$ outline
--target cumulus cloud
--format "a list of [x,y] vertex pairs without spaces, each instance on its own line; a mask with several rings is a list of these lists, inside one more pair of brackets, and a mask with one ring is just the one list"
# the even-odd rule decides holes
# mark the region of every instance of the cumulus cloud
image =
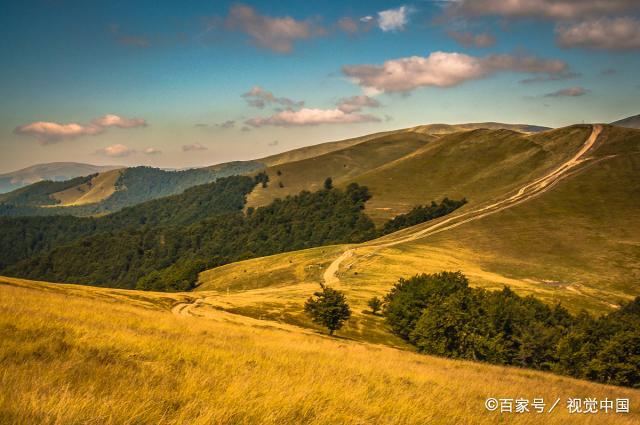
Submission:
[[39,121],[16,127],[14,131],[15,134],[34,136],[44,144],[54,143],[62,140],[74,138],[87,135],[95,135],[102,132],[103,128],[91,125],[86,126],[76,123],[61,124],[60,123]]
[[258,117],[247,120],[246,124],[253,127],[274,126],[288,127],[297,126],[310,126],[324,124],[337,124],[367,122],[379,122],[380,119],[371,115],[358,114],[345,112],[339,109],[318,109],[304,108],[297,111],[289,110],[281,111],[269,117]]
[[191,151],[201,151],[208,150],[208,148],[203,145],[199,143],[195,143],[193,144],[183,145],[182,147],[182,151],[186,152]]
[[117,158],[124,157],[128,156],[136,152],[135,150],[131,149],[126,146],[122,144],[115,144],[96,151],[96,154],[111,157]]
[[637,0],[460,0],[451,3],[447,9],[447,14],[467,17],[486,16],[499,16],[511,18],[525,18],[530,17],[554,20],[569,20],[620,13],[640,9],[640,5]]
[[408,16],[411,10],[406,6],[402,6],[396,9],[391,9],[378,12],[378,17],[377,21],[380,29],[385,32],[403,30],[408,22]]
[[143,150],[143,152],[144,154],[149,155],[158,155],[162,153],[163,152],[159,149],[154,147],[148,147]]
[[616,18],[604,18],[577,23],[559,25],[556,30],[559,44],[564,47],[580,47],[592,49],[619,50],[633,50],[640,49],[640,20],[632,17],[620,17]]
[[485,33],[478,34],[474,34],[470,32],[465,32],[449,31],[448,35],[462,45],[468,47],[472,46],[476,47],[483,48],[489,47],[495,44],[496,40],[491,34]]
[[340,99],[337,105],[338,109],[346,113],[360,112],[364,108],[375,108],[380,107],[380,102],[374,98],[364,95],[359,95]]
[[574,87],[563,89],[553,92],[545,94],[544,97],[551,97],[555,98],[560,97],[577,97],[584,96],[589,91],[582,87],[576,86],[578,87]]
[[266,106],[269,106],[274,104],[289,108],[300,107],[304,105],[304,101],[296,101],[283,97],[276,97],[270,92],[265,90],[259,86],[255,86],[248,92],[241,95],[249,105],[257,108],[262,109]]
[[293,49],[294,42],[298,40],[308,39],[326,34],[325,30],[310,20],[299,21],[291,17],[270,17],[261,15],[253,8],[249,6],[240,4],[231,7],[229,14],[225,21],[227,29],[241,31],[247,35],[258,45],[279,53],[290,53]]
[[358,22],[353,19],[353,18],[348,17],[344,17],[338,20],[338,27],[343,31],[346,33],[350,34],[354,34],[358,32],[359,31],[359,27]]
[[515,55],[502,54],[483,57],[476,57],[460,53],[433,52],[426,57],[415,56],[386,61],[381,65],[361,65],[345,66],[342,70],[344,74],[369,92],[396,92],[407,93],[420,87],[430,86],[441,87],[452,87],[468,81],[480,79],[488,77],[499,72],[515,72],[531,74],[552,75],[565,75],[568,71],[568,66],[564,61],[542,59],[535,56]]
[[19,126],[14,129],[15,134],[32,136],[36,138],[43,144],[49,144],[72,139],[83,136],[94,136],[102,133],[109,127],[117,127],[126,129],[143,126],[147,125],[145,120],[137,118],[127,118],[112,114],[108,114],[92,120],[90,124],[85,125],[77,123],[70,123],[64,124],[53,122],[39,121]]

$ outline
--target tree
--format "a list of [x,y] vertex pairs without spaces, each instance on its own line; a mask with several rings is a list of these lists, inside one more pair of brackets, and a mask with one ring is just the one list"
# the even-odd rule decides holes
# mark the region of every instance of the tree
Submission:
[[368,305],[370,308],[373,315],[377,315],[381,308],[382,304],[381,300],[377,297],[373,297],[368,301]]
[[311,317],[313,322],[321,325],[325,327],[329,330],[329,335],[333,335],[334,331],[338,330],[342,327],[344,322],[350,318],[351,312],[349,306],[343,293],[326,286],[322,285],[322,291],[318,291],[306,301],[304,308],[305,312]]
[[330,190],[333,188],[333,184],[332,179],[331,177],[327,177],[325,181],[324,182],[324,189],[329,190]]

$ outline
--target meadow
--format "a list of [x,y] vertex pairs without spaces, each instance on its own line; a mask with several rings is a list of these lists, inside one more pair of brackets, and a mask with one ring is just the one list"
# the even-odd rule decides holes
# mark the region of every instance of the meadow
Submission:
[[378,424],[447,424],[542,423],[539,413],[515,414],[488,412],[483,405],[487,397],[543,397],[548,400],[571,397],[630,398],[630,414],[569,414],[564,404],[543,417],[546,424],[635,424],[640,420],[640,391],[591,383],[532,371],[436,358],[386,346],[360,342],[342,337],[332,338],[309,329],[209,309],[202,317],[176,316],[169,309],[177,303],[190,301],[192,294],[168,294],[49,284],[6,278],[0,278],[0,330],[3,342],[0,349],[0,422],[18,424],[126,424],[143,423],[166,424],[180,423],[199,424]]

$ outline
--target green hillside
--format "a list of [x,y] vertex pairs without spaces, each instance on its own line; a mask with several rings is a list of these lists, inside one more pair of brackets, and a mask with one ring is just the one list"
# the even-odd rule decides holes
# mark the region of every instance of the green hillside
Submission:
[[219,165],[210,169],[205,168],[176,171],[169,171],[148,167],[135,167],[110,171],[96,175],[81,177],[65,182],[57,182],[43,181],[0,196],[0,216],[72,215],[79,216],[87,216],[108,214],[146,201],[180,193],[193,186],[212,182],[225,176],[249,174],[263,168],[262,164],[254,162],[233,162]]
[[357,181],[357,177],[367,171],[381,166],[412,153],[434,140],[433,136],[407,132],[401,132],[374,138],[343,149],[338,150],[315,157],[268,167],[265,171],[269,175],[270,183],[266,188],[258,186],[248,198],[248,206],[253,207],[265,205],[277,198],[296,194],[303,190],[315,191],[321,188],[325,179],[330,176],[338,187],[348,180]]

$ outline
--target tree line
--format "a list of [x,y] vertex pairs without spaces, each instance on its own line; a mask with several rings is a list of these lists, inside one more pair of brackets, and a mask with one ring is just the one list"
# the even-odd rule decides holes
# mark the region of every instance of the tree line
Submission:
[[425,353],[449,357],[531,368],[609,384],[640,388],[640,297],[623,305],[618,310],[595,318],[584,310],[575,316],[559,304],[550,306],[532,296],[520,297],[507,287],[498,292],[469,287],[467,278],[460,272],[441,272],[443,273],[417,275],[408,279],[400,279],[384,298],[383,314],[392,331]]

